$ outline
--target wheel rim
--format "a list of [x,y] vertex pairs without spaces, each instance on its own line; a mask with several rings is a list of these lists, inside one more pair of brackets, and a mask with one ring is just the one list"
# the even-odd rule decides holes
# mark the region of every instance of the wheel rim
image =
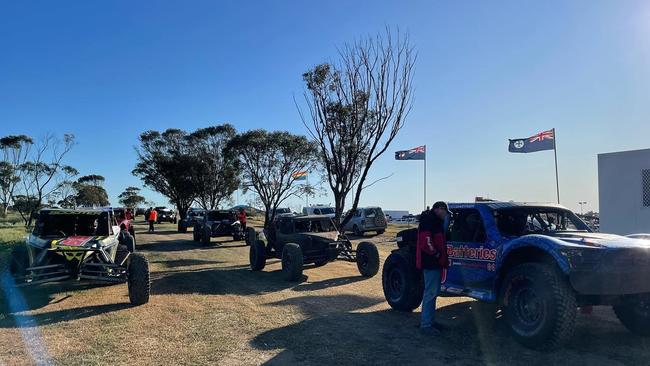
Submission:
[[368,264],[368,256],[366,252],[364,251],[358,251],[357,254],[357,261],[361,269],[364,270],[367,268]]
[[392,300],[397,301],[402,297],[403,293],[403,289],[405,281],[401,272],[394,268],[390,270],[388,277],[388,288],[389,296]]
[[536,327],[543,319],[545,315],[545,308],[544,303],[540,295],[532,287],[522,287],[515,295],[513,301],[513,309],[518,320],[526,327]]
[[638,299],[640,300],[636,302],[634,306],[634,311],[638,316],[643,317],[645,318],[650,317],[650,302],[646,299]]

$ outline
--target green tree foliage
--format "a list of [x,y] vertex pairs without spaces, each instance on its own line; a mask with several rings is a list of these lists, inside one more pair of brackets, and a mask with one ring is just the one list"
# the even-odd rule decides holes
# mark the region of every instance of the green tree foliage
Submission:
[[196,189],[195,201],[204,209],[217,209],[222,202],[229,199],[239,186],[239,161],[234,152],[227,147],[236,134],[235,128],[229,124],[199,129],[188,136],[188,142],[193,148],[197,163],[191,167],[197,170],[192,174],[193,184]]
[[0,203],[2,206],[0,213],[3,217],[7,215],[8,208],[11,204],[16,188],[20,181],[20,167],[26,160],[29,154],[29,150],[33,143],[33,139],[25,135],[11,135],[0,138],[0,150],[2,154],[2,161],[0,161]]
[[178,129],[169,129],[161,133],[157,131],[146,131],[140,135],[140,145],[137,149],[138,161],[132,173],[141,178],[147,186],[168,198],[176,207],[181,218],[185,218],[187,211],[196,196],[196,190],[193,184],[196,180],[194,175],[199,170],[196,166],[197,160],[194,154],[194,149],[188,142],[188,135],[185,131]]
[[35,142],[25,162],[19,166],[20,176],[20,196],[29,197],[29,201],[35,200],[36,205],[13,205],[17,207],[29,208],[29,211],[18,210],[26,225],[30,226],[32,221],[33,213],[41,208],[45,202],[51,201],[57,194],[63,182],[67,181],[78,172],[75,169],[63,163],[65,157],[71,150],[75,143],[74,135],[70,134],[64,134],[62,140],[51,134],[48,134],[36,142]]
[[[363,190],[374,183],[366,183],[370,169],[375,162],[387,149],[401,128],[410,109],[413,97],[412,80],[416,56],[406,37],[394,39],[388,30],[385,36],[364,39],[344,47],[340,50],[338,62],[320,65],[303,74],[306,89],[304,94],[309,111],[309,118],[300,112],[303,122],[318,145],[320,161],[326,173],[326,179],[334,196],[336,220],[343,225],[349,220],[356,209]],[[342,217],[346,204],[346,198],[350,192],[354,192],[352,207],[346,216]]]
[[119,202],[122,206],[130,208],[135,208],[145,203],[146,202],[146,198],[140,194],[140,188],[129,186],[118,196]]
[[294,135],[287,132],[270,132],[263,130],[254,130],[240,134],[231,141],[231,149],[239,155],[242,166],[242,174],[245,185],[256,192],[265,210],[265,226],[268,226],[274,219],[275,211],[289,196],[302,196],[308,188],[302,184],[295,184],[294,173],[308,171],[314,168],[317,149],[305,136]]
[[76,192],[74,198],[76,205],[86,207],[95,207],[108,206],[109,204],[108,195],[103,186],[105,180],[104,176],[92,174],[90,175],[86,175],[79,178],[72,185]]

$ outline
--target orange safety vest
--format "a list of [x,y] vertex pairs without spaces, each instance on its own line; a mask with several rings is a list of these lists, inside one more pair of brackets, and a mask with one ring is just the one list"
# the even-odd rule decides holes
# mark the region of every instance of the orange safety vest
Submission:
[[158,214],[156,210],[152,210],[149,215],[149,221],[157,221]]

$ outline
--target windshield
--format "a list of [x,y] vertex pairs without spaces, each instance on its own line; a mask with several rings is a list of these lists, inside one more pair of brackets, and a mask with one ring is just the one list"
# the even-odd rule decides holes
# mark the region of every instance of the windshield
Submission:
[[208,213],[208,220],[211,221],[234,220],[234,214],[231,212],[225,212],[213,211]]
[[105,236],[109,235],[109,216],[107,212],[73,213],[59,213],[49,212],[47,213],[42,213],[37,223],[34,228],[33,234],[39,237],[48,238],[55,238],[75,236]]
[[330,214],[334,214],[334,209],[332,208],[326,207],[328,208],[320,208],[315,210],[315,212],[319,211],[319,214],[325,215]]
[[502,235],[509,236],[520,236],[535,233],[562,232],[563,231],[590,231],[586,224],[570,211],[562,209],[552,208],[534,208],[516,208],[500,209],[495,212],[495,218],[499,229]]
[[295,221],[295,233],[308,232],[313,232],[332,231],[331,221],[326,220],[315,219],[317,220],[299,220]]
[[279,208],[277,209],[276,210],[276,214],[284,214],[291,213],[290,209],[288,208]]

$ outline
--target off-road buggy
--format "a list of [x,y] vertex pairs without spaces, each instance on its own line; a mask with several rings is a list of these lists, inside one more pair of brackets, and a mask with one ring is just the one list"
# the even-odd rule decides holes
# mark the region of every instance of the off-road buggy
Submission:
[[[623,325],[636,334],[650,337],[650,244],[647,240],[633,239],[609,234],[595,233],[571,211],[559,205],[503,202],[449,204],[451,213],[447,234],[447,251],[451,263],[440,289],[447,295],[466,296],[497,305],[516,339],[526,346],[537,349],[548,349],[561,346],[573,335],[577,308],[598,305],[610,305]],[[423,293],[422,273],[415,267],[417,229],[410,229],[397,233],[397,249],[393,250],[384,263],[382,278],[384,294],[390,306],[396,310],[412,311],[421,304]]]
[[361,242],[354,250],[351,242],[342,234],[335,230],[330,217],[323,215],[312,215],[310,216],[281,217],[277,219],[269,230],[264,230],[263,235],[259,235],[250,230],[247,234],[247,239],[250,245],[250,263],[252,271],[261,271],[264,267],[268,258],[277,258],[282,260],[282,272],[285,279],[291,281],[296,281],[302,279],[303,265],[312,263],[319,267],[337,259],[356,263],[361,276],[372,277],[378,272],[379,264],[379,255],[376,246],[369,242]]
[[185,218],[178,221],[178,232],[184,233],[187,232],[187,229],[196,225],[197,221],[201,219],[205,214],[205,210],[198,208],[190,208],[187,213]]
[[194,241],[200,242],[204,245],[209,245],[212,237],[232,236],[234,241],[239,241],[244,239],[245,235],[243,231],[242,226],[237,218],[236,212],[231,210],[207,210],[203,215],[196,217],[193,232],[193,237]]
[[33,285],[48,282],[55,282],[67,280],[92,280],[119,283],[127,282],[130,302],[134,305],[140,305],[148,302],[150,291],[150,278],[148,261],[144,255],[135,252],[135,242],[129,231],[121,229],[111,209],[96,210],[90,209],[73,210],[51,209],[42,209],[37,216],[35,227],[26,242],[26,246],[13,250],[9,266],[1,271],[9,270],[15,286]]

